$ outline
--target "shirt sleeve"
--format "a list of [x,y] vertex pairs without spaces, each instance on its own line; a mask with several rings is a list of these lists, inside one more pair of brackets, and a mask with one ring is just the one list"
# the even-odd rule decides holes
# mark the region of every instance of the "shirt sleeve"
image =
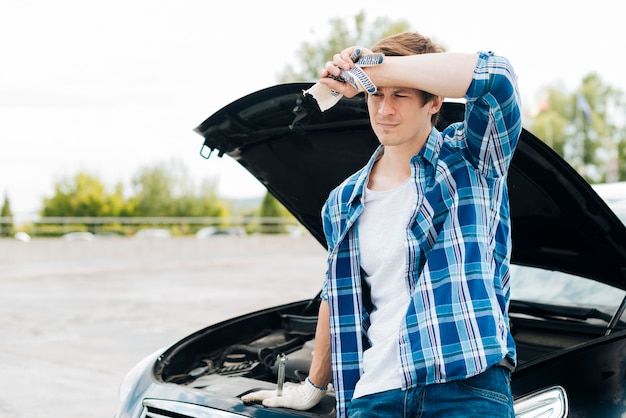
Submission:
[[[331,248],[332,234],[332,228],[331,221],[329,213],[329,204],[328,199],[322,209],[321,213],[323,228],[327,244],[327,248]],[[328,302],[328,266],[326,273],[325,273],[320,296],[322,300]]]
[[516,74],[511,64],[506,58],[496,55],[492,52],[484,52],[480,51],[473,77],[465,97],[467,101],[465,120],[465,135],[470,158],[477,169],[484,175],[488,177],[500,177],[506,175],[509,166],[522,129],[521,114],[521,103],[518,90]]

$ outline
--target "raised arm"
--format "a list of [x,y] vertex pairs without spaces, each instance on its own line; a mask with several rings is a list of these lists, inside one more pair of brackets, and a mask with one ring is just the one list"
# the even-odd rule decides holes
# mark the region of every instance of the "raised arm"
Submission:
[[[428,92],[434,95],[452,98],[463,98],[471,82],[478,58],[478,54],[466,53],[429,53],[424,54],[401,56],[385,56],[383,62],[379,65],[363,68],[363,70],[377,87],[403,87],[412,88]],[[348,97],[356,95],[357,91],[351,86],[328,77],[330,75],[338,77],[341,69],[348,70],[355,65],[350,58],[356,47],[350,47],[335,55],[334,60],[327,62],[320,74],[321,78],[320,82]],[[372,53],[365,49],[362,53]]]

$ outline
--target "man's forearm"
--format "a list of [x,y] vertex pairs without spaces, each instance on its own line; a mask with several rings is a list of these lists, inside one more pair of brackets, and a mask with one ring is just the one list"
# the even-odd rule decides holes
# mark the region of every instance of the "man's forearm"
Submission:
[[377,87],[406,87],[428,92],[435,95],[452,98],[463,98],[472,80],[474,70],[478,60],[478,54],[464,53],[432,53],[404,56],[391,56],[385,57],[381,65],[364,69],[370,78]]
[[327,302],[322,301],[319,308],[318,319],[315,338],[315,344],[312,361],[309,372],[309,378],[314,385],[325,388],[331,381],[332,375],[330,357],[330,342],[329,319],[329,310]]

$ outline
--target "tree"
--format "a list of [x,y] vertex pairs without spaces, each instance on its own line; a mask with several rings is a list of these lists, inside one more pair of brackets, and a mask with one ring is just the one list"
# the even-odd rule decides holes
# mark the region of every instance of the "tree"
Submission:
[[113,193],[108,194],[105,186],[97,176],[84,172],[80,172],[73,177],[61,179],[54,187],[53,197],[45,198],[40,215],[46,217],[84,217],[107,216],[119,216],[124,209],[123,204],[123,188],[121,184],[117,185]]
[[97,176],[82,171],[73,177],[63,178],[54,185],[54,194],[44,200],[40,215],[44,217],[188,217],[225,217],[230,215],[228,206],[217,197],[215,180],[205,180],[198,189],[188,174],[186,166],[176,159],[168,162],[159,162],[152,166],[141,167],[132,180],[134,194],[129,197],[125,196],[123,184],[118,182],[110,193]]
[[226,217],[230,216],[230,209],[223,201],[219,199],[216,191],[217,185],[215,180],[204,180],[198,189],[197,193],[190,191],[175,199],[175,216],[208,217]]
[[361,45],[368,48],[383,37],[408,30],[410,24],[404,20],[393,22],[386,18],[378,18],[371,22],[367,21],[365,13],[362,11],[356,15],[352,21],[339,18],[330,19],[328,24],[329,30],[329,37],[313,42],[303,42],[296,55],[302,68],[296,68],[290,64],[279,77],[280,82],[311,81],[317,79],[319,70],[324,66],[325,62],[331,60],[334,54],[351,45]]
[[[259,212],[260,217],[266,218],[289,217],[291,215],[285,207],[268,191],[263,198]],[[262,232],[271,233],[284,233],[285,229],[284,226],[275,222],[263,222],[262,227]]]
[[173,160],[168,163],[160,162],[153,166],[145,166],[140,168],[132,180],[132,185],[134,193],[131,201],[134,209],[133,216],[171,216],[174,211],[174,206],[173,199],[175,192],[175,185],[180,183],[180,178],[186,176],[186,169],[177,161]]
[[218,199],[215,181],[205,180],[199,188],[195,188],[195,183],[191,178],[185,165],[179,160],[174,159],[167,162],[159,162],[152,166],[146,166],[141,168],[132,180],[134,195],[129,201],[129,206],[133,208],[133,216],[169,216],[184,217],[193,216],[220,217],[229,216],[229,209],[224,203]]
[[12,219],[13,215],[10,206],[10,202],[8,196],[5,191],[2,207],[0,209],[0,218],[6,218],[10,219],[6,222],[0,222],[0,236],[11,236],[13,232],[13,224]]
[[618,177],[617,181],[621,181],[626,180],[626,133],[623,127],[622,127],[619,134],[622,139],[617,142],[617,152],[618,156],[617,161],[617,173]]
[[539,111],[531,121],[531,131],[540,138],[541,138],[561,156],[565,155],[564,149],[568,139],[566,131],[569,121],[564,111],[569,94],[559,87],[548,87],[542,93],[543,97],[539,104]]
[[529,123],[530,130],[541,138],[575,168],[590,182],[602,182],[626,179],[626,166],[623,162],[626,155],[626,146],[624,142],[624,123],[626,112],[623,93],[604,83],[597,74],[592,73],[584,77],[579,87],[571,93],[561,88],[549,87],[542,92],[544,98],[540,103],[538,112]]

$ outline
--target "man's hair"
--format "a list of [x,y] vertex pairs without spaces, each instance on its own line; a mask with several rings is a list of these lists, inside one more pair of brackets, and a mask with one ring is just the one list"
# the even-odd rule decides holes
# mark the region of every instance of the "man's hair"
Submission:
[[397,34],[388,36],[378,41],[372,48],[372,52],[380,52],[390,56],[400,56],[421,54],[428,53],[438,53],[445,52],[445,49],[441,46],[431,41],[431,39],[416,32],[404,32]]
[[[440,53],[445,52],[443,46],[436,44],[429,38],[417,32],[404,32],[397,34],[388,36],[375,43],[371,49],[374,53],[382,53],[387,56],[402,56],[429,53]],[[433,94],[424,91],[420,91],[425,105],[435,96]],[[432,115],[431,120],[434,126],[438,119],[438,113]]]

